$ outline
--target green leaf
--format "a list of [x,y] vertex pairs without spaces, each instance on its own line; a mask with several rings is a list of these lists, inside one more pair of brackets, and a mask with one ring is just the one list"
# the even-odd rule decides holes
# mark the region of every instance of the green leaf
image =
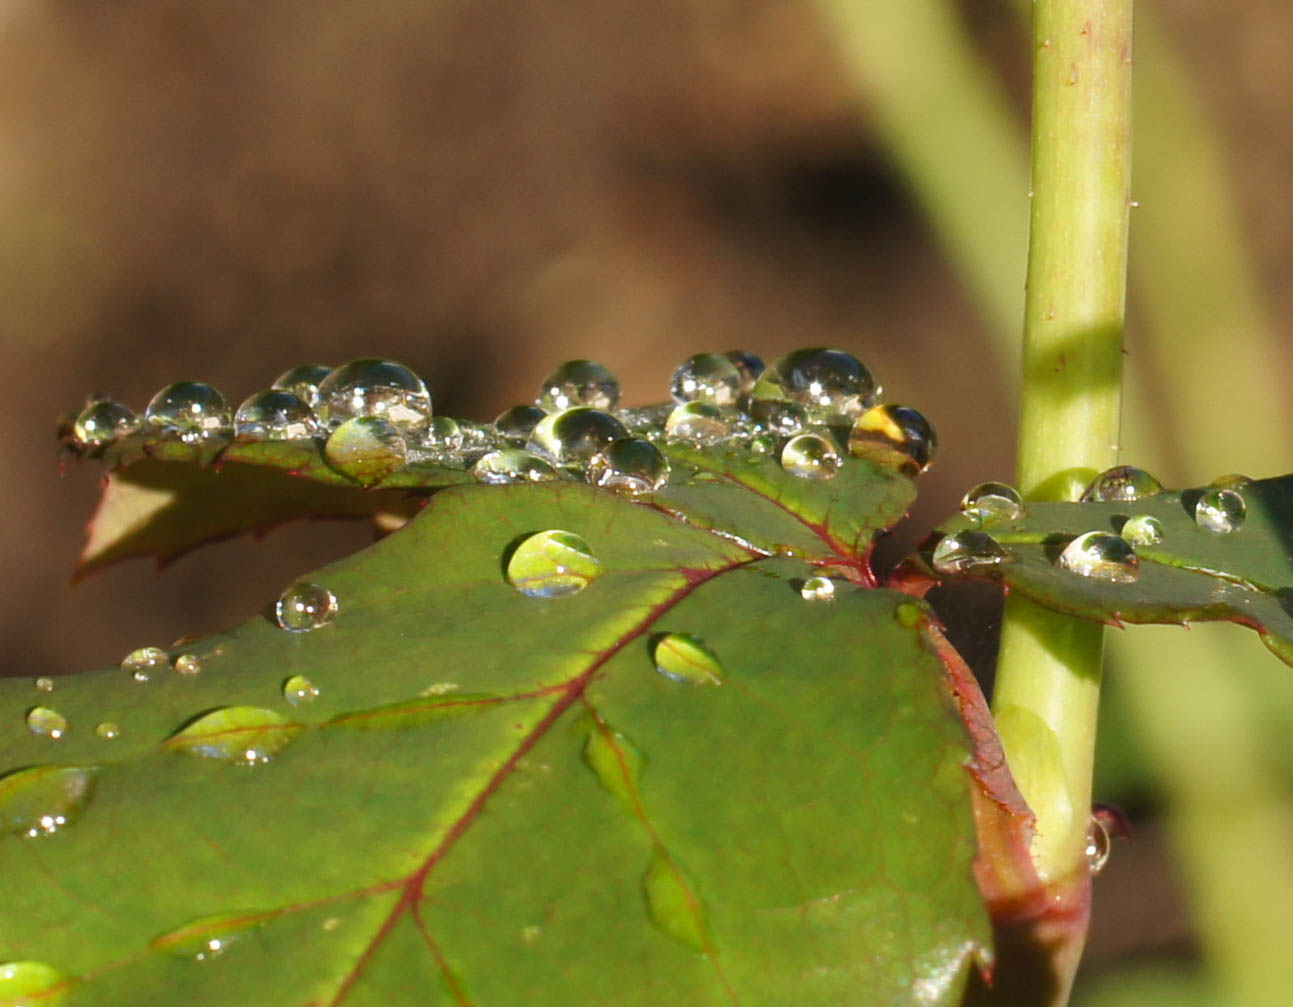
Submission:
[[[973,573],[998,578],[1010,589],[1058,612],[1111,623],[1185,623],[1191,621],[1232,621],[1255,628],[1271,651],[1293,665],[1293,474],[1274,478],[1154,494],[1132,502],[1029,503],[1022,519],[991,524],[981,529],[1007,552],[1003,562],[975,567]],[[1081,575],[1066,567],[1060,555],[1078,536],[1091,531],[1131,535],[1127,521],[1144,516],[1155,519],[1161,527],[1161,540],[1135,545],[1135,578],[1117,583],[1097,575]],[[1233,531],[1218,530],[1228,522],[1198,515],[1209,504],[1204,495],[1225,488],[1242,500],[1244,516]],[[948,521],[938,529],[946,535],[978,527],[973,519],[961,516]],[[938,541],[932,541],[923,552],[928,561]]]
[[[703,456],[722,479],[646,505],[586,485],[468,486],[440,491],[406,527],[360,554],[309,575],[337,596],[336,617],[310,633],[280,630],[272,608],[230,632],[184,645],[183,672],[156,670],[140,681],[118,668],[59,680],[51,694],[14,679],[0,683],[11,726],[1,739],[0,821],[17,823],[0,841],[0,956],[59,989],[69,1006],[132,1003],[690,1004],[955,1003],[973,959],[987,960],[988,919],[970,869],[976,846],[967,765],[972,749],[920,604],[895,591],[867,588],[858,558],[903,499],[891,480],[839,482],[837,504],[815,503],[818,485],[782,483],[767,466]],[[530,534],[559,528],[579,536],[600,565],[579,589],[557,597],[527,596],[507,581],[507,559]],[[817,568],[754,543],[791,542],[845,571],[831,600],[804,600],[798,588]],[[742,540],[707,530],[695,514],[726,526],[708,488],[756,496]],[[78,817],[25,836],[42,794],[77,805]],[[59,741],[27,731],[23,716],[38,700],[68,721]],[[722,676],[669,677],[675,657],[694,669],[715,661]],[[872,500],[863,513],[845,514],[854,498]]]

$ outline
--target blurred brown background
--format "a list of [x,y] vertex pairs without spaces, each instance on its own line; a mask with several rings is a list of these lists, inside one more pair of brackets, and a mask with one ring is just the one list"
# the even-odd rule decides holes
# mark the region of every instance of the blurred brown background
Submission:
[[[204,4],[135,0],[108,5],[0,0],[0,344],[6,356],[0,465],[6,512],[1,534],[4,674],[55,675],[114,662],[132,648],[229,626],[266,602],[292,577],[369,540],[362,526],[304,525],[194,553],[157,576],[143,562],[98,575],[74,590],[66,587],[101,473],[91,462],[59,475],[53,421],[99,390],[141,409],[158,386],[183,377],[215,382],[234,404],[294,363],[387,354],[426,376],[439,412],[485,419],[533,393],[551,364],[577,355],[597,358],[619,373],[628,402],[662,400],[672,368],[693,351],[745,347],[770,357],[799,345],[838,344],[868,361],[892,399],[924,409],[941,432],[942,456],[926,484],[914,525],[923,531],[973,483],[1013,471],[1013,395],[986,347],[982,323],[881,147],[814,5],[804,0],[689,0],[516,3],[296,0]],[[1155,5],[1193,66],[1223,129],[1261,279],[1280,319],[1293,310],[1293,201],[1286,196],[1293,153],[1293,89],[1283,86],[1293,10],[1281,0],[1252,0],[1240,7],[1182,0]],[[1009,3],[965,0],[964,19],[1025,110],[1027,41]]]

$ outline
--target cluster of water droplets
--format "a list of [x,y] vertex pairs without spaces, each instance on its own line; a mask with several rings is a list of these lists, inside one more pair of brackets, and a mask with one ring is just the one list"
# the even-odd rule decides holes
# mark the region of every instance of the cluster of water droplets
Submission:
[[832,479],[851,455],[914,476],[933,461],[938,440],[930,423],[912,407],[879,403],[881,389],[868,368],[853,355],[838,349],[811,348],[794,351],[770,365],[746,350],[697,354],[680,363],[670,380],[668,404],[622,407],[619,380],[606,366],[589,360],[571,360],[554,369],[539,386],[534,401],[509,407],[490,424],[434,415],[427,383],[402,364],[376,358],[356,360],[335,368],[313,363],[292,368],[233,408],[215,387],[196,381],[177,382],[157,392],[141,416],[120,403],[95,396],[72,423],[70,444],[82,454],[100,454],[118,442],[139,436],[174,440],[215,454],[232,444],[283,441],[317,442],[328,465],[368,486],[410,465],[429,464],[469,471],[480,483],[503,484],[575,479],[631,495],[656,492],[669,482],[672,467],[662,448],[674,443],[693,448],[732,444],[779,460],[786,472],[810,480]]

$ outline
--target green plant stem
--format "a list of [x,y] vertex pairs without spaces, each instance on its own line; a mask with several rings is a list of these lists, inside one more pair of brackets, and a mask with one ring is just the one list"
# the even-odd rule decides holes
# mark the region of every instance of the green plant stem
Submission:
[[[1129,205],[1132,0],[1038,0],[1033,9],[1034,73],[1032,192],[1018,470],[1019,487],[1027,499],[1076,499],[1091,476],[1117,462]],[[1032,854],[1040,876],[1048,883],[1083,874],[1102,652],[1102,629],[1042,610],[1016,597],[1008,600],[993,706],[1006,755],[1022,791],[1038,818]]]

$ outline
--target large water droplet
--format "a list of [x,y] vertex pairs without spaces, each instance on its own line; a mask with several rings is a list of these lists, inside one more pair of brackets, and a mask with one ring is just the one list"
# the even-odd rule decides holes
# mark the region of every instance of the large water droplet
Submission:
[[508,408],[498,415],[493,423],[494,431],[505,440],[518,445],[525,445],[532,433],[534,428],[548,413],[538,405],[520,404]]
[[682,403],[697,401],[707,402],[721,409],[735,407],[741,394],[742,376],[736,365],[725,355],[707,353],[691,356],[675,370],[671,380],[670,393],[675,402]]
[[307,676],[297,674],[292,676],[285,681],[282,688],[284,698],[291,706],[300,706],[310,703],[320,695],[320,690]]
[[506,563],[506,577],[509,583],[520,592],[532,597],[551,598],[574,594],[583,590],[602,573],[602,567],[586,540],[571,532],[555,528],[527,536],[514,549]]
[[303,728],[273,710],[248,706],[233,706],[214,710],[198,718],[164,741],[161,746],[169,751],[246,766],[260,765],[269,761],[293,740]]
[[223,954],[230,946],[266,924],[280,914],[276,911],[265,912],[251,910],[210,915],[193,920],[178,928],[151,941],[150,948],[178,957],[195,961],[209,960]]
[[1165,534],[1163,525],[1159,519],[1150,514],[1133,515],[1127,519],[1120,530],[1121,536],[1134,547],[1152,546],[1161,541]]
[[98,767],[62,766],[35,766],[11,773],[0,779],[0,834],[17,835],[36,838],[48,835],[76,822],[92,796],[99,771]]
[[696,685],[703,684],[721,684],[724,677],[724,670],[717,656],[702,639],[690,633],[665,633],[651,640],[651,654],[656,670],[672,680]]
[[36,706],[27,711],[25,720],[28,729],[34,734],[56,740],[62,739],[70,728],[66,718],[53,709],[45,706]]
[[1058,556],[1056,563],[1059,567],[1082,576],[1114,583],[1133,583],[1139,578],[1139,560],[1132,545],[1122,537],[1099,531],[1091,531],[1074,538]]
[[432,400],[426,385],[412,370],[394,361],[368,358],[350,362],[331,371],[319,386],[318,416],[327,426],[334,427],[348,420],[361,417],[370,417],[384,420],[397,430],[408,433],[425,428],[432,414]]
[[911,407],[894,404],[886,404],[870,407],[857,420],[849,433],[848,452],[855,457],[863,457],[875,463],[911,475],[922,473],[929,468],[937,452],[938,440],[933,427],[925,416]]
[[656,446],[643,438],[621,438],[591,459],[587,471],[587,479],[591,484],[633,495],[657,491],[665,485],[670,473],[670,465]]
[[710,946],[706,933],[706,912],[691,882],[658,845],[643,880],[643,890],[651,919],[664,933],[693,951],[704,951]]
[[984,531],[964,530],[943,537],[936,546],[931,557],[932,565],[937,572],[945,574],[965,573],[1005,563],[1010,559],[1009,553],[994,539]]
[[804,433],[791,438],[782,449],[780,462],[783,470],[796,477],[817,480],[833,479],[841,468],[842,460],[833,443],[825,437],[814,433]]
[[490,484],[530,483],[551,481],[558,478],[558,473],[548,462],[525,450],[518,448],[505,448],[487,452],[471,468],[472,475],[480,482]]
[[136,681],[146,682],[156,673],[170,669],[171,661],[167,651],[157,647],[150,646],[138,648],[130,653],[119,663],[121,670],[129,672]]
[[853,423],[863,411],[874,405],[879,389],[869,369],[854,356],[838,349],[806,348],[788,354],[766,370],[752,392],[752,398],[787,400],[802,406],[815,423]]
[[981,527],[1020,521],[1026,514],[1026,508],[1018,491],[1010,485],[998,482],[989,481],[980,484],[967,491],[960,503],[961,512]]
[[815,575],[806,579],[800,589],[801,596],[807,601],[826,601],[833,600],[835,596],[835,582],[826,576]]
[[70,982],[63,974],[45,963],[30,960],[0,963],[0,1002],[7,1007],[62,1007],[66,1003]]
[[740,393],[744,396],[749,395],[766,369],[765,361],[760,356],[745,350],[735,349],[724,352],[723,356],[733,363],[739,373],[741,381]]
[[637,796],[638,782],[644,761],[643,757],[633,744],[621,733],[610,729],[603,724],[599,724],[590,731],[582,751],[584,761],[605,788],[618,799],[623,809],[636,818],[641,812],[639,800]]
[[717,443],[729,437],[731,432],[731,423],[716,406],[708,402],[697,401],[684,403],[675,407],[669,414],[665,424],[665,435],[670,439],[687,443],[699,447]]
[[585,465],[592,457],[606,448],[613,442],[627,435],[627,431],[617,418],[606,412],[587,406],[576,406],[547,416],[535,426],[527,445],[528,450],[560,466]]
[[1102,473],[1095,479],[1082,495],[1081,500],[1085,502],[1133,502],[1162,492],[1163,488],[1157,479],[1144,470],[1130,466],[1117,466]]
[[118,438],[134,433],[140,428],[140,421],[130,409],[115,401],[101,399],[89,403],[76,418],[73,425],[73,433],[78,444],[84,449],[91,450],[106,446]]
[[176,673],[183,676],[190,677],[200,674],[202,669],[201,659],[190,653],[182,653],[175,658],[173,666]]
[[619,384],[614,374],[602,364],[588,360],[579,359],[566,362],[555,369],[545,380],[536,403],[547,412],[558,412],[578,406],[590,407],[602,411],[613,409],[618,402],[620,394]]
[[325,444],[325,458],[330,467],[366,486],[373,485],[404,467],[407,455],[407,445],[403,434],[383,418],[363,416],[347,420],[334,430]]
[[790,437],[803,431],[809,424],[808,412],[800,406],[787,401],[769,399],[750,402],[751,416],[757,421],[761,429],[776,437]]
[[310,405],[294,393],[280,389],[269,389],[251,395],[239,406],[234,419],[236,437],[243,441],[288,440],[314,437],[320,430]]
[[160,390],[151,400],[145,412],[145,424],[156,432],[175,435],[185,443],[199,444],[232,434],[232,418],[228,404],[222,394],[212,386],[201,382],[184,381],[171,384]]
[[338,612],[338,601],[333,592],[316,583],[302,581],[292,585],[283,592],[275,606],[276,621],[281,628],[296,633],[313,631],[330,623]]
[[1198,526],[1214,533],[1231,533],[1239,531],[1245,522],[1246,516],[1246,502],[1238,490],[1223,487],[1207,489],[1195,504],[1194,519]]
[[271,388],[287,391],[295,395],[307,404],[312,410],[319,405],[319,387],[332,371],[331,366],[320,364],[302,364],[291,368],[279,375],[272,383]]

